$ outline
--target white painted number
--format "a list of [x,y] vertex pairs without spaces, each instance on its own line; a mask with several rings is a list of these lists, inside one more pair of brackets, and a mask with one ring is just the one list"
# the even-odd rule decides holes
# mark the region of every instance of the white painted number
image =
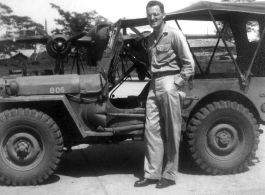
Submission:
[[65,91],[64,87],[51,87],[50,90],[51,95],[52,94],[57,93],[64,93]]

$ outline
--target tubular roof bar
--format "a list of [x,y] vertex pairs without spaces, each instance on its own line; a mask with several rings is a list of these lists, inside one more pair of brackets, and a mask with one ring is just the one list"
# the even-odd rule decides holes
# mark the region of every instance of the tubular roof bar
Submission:
[[223,41],[223,44],[224,42],[226,48],[229,53],[230,56],[233,61],[238,73],[239,73],[239,75],[243,83],[244,84],[246,80],[246,79],[240,70],[237,64],[235,59],[230,50],[228,47],[228,46],[219,28],[218,27],[216,22],[210,10],[208,10],[208,12],[217,30]]
[[[205,71],[206,74],[208,74],[210,70],[210,66],[212,61],[215,54],[221,38],[221,36],[219,35],[216,45],[212,54],[211,58]],[[226,28],[227,22],[224,23],[226,24],[224,24],[222,29],[221,32],[222,34],[225,28]]]

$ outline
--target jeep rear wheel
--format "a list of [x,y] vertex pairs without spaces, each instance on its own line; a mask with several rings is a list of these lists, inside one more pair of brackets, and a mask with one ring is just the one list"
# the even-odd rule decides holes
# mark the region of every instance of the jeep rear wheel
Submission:
[[242,105],[235,102],[225,101],[220,101],[209,104],[194,115],[189,124],[187,133],[189,138],[189,148],[192,156],[196,163],[203,169],[212,174],[233,174],[244,171],[253,158],[258,147],[259,139],[259,135],[257,121],[249,111],[249,110]]
[[35,110],[25,109],[12,109],[1,113],[0,116],[0,180],[9,185],[35,185],[45,180],[54,172],[58,165],[63,149],[63,141],[61,133],[55,122],[47,115],[41,112]]

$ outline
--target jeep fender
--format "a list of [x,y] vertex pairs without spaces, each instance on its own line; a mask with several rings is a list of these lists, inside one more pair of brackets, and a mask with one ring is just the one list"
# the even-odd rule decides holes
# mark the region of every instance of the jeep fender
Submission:
[[[67,111],[70,115],[79,131],[83,138],[87,137],[89,134],[86,132],[92,132],[84,123],[83,119],[79,117],[71,105],[69,101],[66,97],[65,95],[37,95],[35,96],[23,96],[4,98],[0,98],[0,112],[1,112],[7,109],[11,109],[15,107],[19,107],[24,104],[31,105],[37,102],[41,105],[41,102],[56,102],[61,101],[67,110]],[[16,102],[20,104],[18,106],[14,106]]]

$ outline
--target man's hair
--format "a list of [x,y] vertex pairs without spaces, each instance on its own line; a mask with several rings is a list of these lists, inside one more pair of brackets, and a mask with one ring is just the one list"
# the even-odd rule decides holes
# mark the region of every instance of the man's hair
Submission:
[[162,3],[159,1],[149,1],[146,7],[146,10],[149,6],[150,7],[157,5],[159,6],[162,13],[164,14],[165,12],[164,11],[164,7],[163,3]]

